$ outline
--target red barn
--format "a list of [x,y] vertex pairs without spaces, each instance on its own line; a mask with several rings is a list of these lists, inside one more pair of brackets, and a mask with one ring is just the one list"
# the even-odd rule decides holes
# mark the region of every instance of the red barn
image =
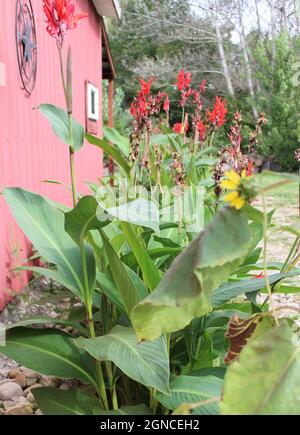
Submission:
[[[1,0],[0,29],[0,192],[5,187],[18,186],[44,195],[56,201],[67,204],[71,203],[70,193],[62,186],[44,183],[43,180],[56,180],[70,186],[68,151],[67,146],[59,142],[54,135],[48,123],[35,108],[42,103],[51,103],[65,108],[64,97],[60,77],[58,52],[55,40],[47,34],[42,0]],[[73,54],[74,76],[73,80],[74,94],[74,117],[95,135],[102,136],[102,81],[108,80],[110,114],[112,117],[112,107],[113,83],[115,72],[108,44],[103,17],[117,17],[119,13],[117,1],[111,0],[73,0],[78,11],[87,12],[88,18],[80,21],[77,29],[68,32],[66,47],[71,43]],[[13,269],[21,264],[31,254],[31,246],[15,223],[2,197],[0,195],[0,311],[12,293],[24,287],[28,279],[27,275],[15,273]],[[85,182],[94,180],[102,174],[102,156],[100,150],[86,143],[84,147],[76,156],[76,166],[78,190],[83,193],[89,192]]]

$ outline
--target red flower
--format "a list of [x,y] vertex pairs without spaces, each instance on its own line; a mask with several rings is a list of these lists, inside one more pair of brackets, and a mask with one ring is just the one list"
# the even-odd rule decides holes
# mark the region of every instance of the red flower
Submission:
[[151,92],[151,87],[154,80],[154,77],[151,77],[148,82],[145,81],[141,79],[139,81],[141,86],[141,90],[140,92],[145,96],[149,96]]
[[207,80],[203,80],[201,84],[200,85],[200,92],[201,92],[205,91],[205,87],[207,82]]
[[50,35],[56,39],[59,47],[61,48],[63,44],[67,31],[76,28],[78,21],[89,16],[85,13],[80,13],[75,15],[75,5],[69,0],[43,0],[44,4],[43,8],[47,19],[47,30]]
[[165,95],[165,99],[163,109],[165,112],[169,112],[170,108],[170,100],[168,95],[166,93]]
[[219,128],[223,126],[226,121],[226,116],[228,112],[227,108],[225,107],[226,103],[227,102],[220,97],[216,97],[216,102],[214,108],[212,112],[207,111],[210,120],[216,128]]
[[180,92],[184,92],[185,90],[189,89],[191,83],[192,75],[192,74],[188,72],[186,74],[184,69],[182,69],[179,73],[177,77],[177,81],[176,85],[178,89]]
[[[182,134],[184,133],[183,128],[183,124],[181,123],[175,123],[173,127],[173,131],[178,134]],[[189,128],[189,125],[188,120],[185,124],[185,132],[187,132]]]
[[201,121],[198,121],[197,125],[197,129],[199,133],[199,138],[202,143],[204,141],[206,137],[207,129],[203,122],[203,121],[199,120]]

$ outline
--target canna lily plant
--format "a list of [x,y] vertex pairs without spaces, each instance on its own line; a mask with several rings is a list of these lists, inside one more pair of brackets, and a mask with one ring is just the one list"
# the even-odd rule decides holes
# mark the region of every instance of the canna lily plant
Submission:
[[[273,292],[292,291],[282,283],[287,277],[299,275],[298,258],[299,234],[295,228],[288,229],[297,236],[285,264],[269,264],[267,260],[267,242],[272,214],[257,209],[250,203],[259,195],[264,197],[270,189],[280,187],[282,182],[263,188],[252,174],[251,163],[241,149],[241,122],[237,114],[229,138],[232,145],[215,150],[214,141],[226,120],[227,112],[225,101],[218,97],[212,110],[204,110],[205,81],[196,91],[191,88],[192,75],[181,70],[177,79],[182,115],[181,123],[170,126],[170,101],[167,93],[152,93],[153,80],[140,82],[140,90],[131,107],[133,130],[129,140],[113,129],[105,129],[105,140],[85,133],[86,139],[113,158],[118,168],[114,178],[114,187],[104,178],[100,184],[90,183],[92,195],[79,197],[76,192],[75,175],[71,167],[74,207],[69,209],[37,194],[17,188],[6,188],[4,196],[17,222],[49,267],[35,268],[30,265],[22,267],[53,280],[69,293],[69,299],[77,304],[66,315],[56,318],[30,317],[8,328],[6,345],[0,352],[21,364],[45,375],[78,380],[78,388],[66,391],[50,388],[40,388],[32,391],[43,414],[98,415],[187,415],[300,413],[299,404],[287,391],[300,391],[297,370],[300,364],[297,328],[293,322],[282,320],[272,306]],[[40,105],[41,113],[49,119],[54,131],[69,147],[71,157],[83,144],[83,129],[72,117],[72,68],[69,54],[66,85],[63,77],[67,111],[50,105]],[[72,2],[44,0],[50,35],[57,37],[60,50],[67,29],[71,29],[82,15],[76,15]],[[187,189],[195,221],[203,211],[203,221],[195,228],[180,205]],[[258,127],[250,138],[253,146],[259,133]],[[190,114],[186,108],[190,98],[195,112]],[[196,193],[199,186],[202,190],[202,203]],[[110,199],[116,191],[119,199],[115,203]],[[166,204],[164,195],[166,191],[172,193]],[[257,299],[260,292],[264,297],[263,304]],[[124,184],[131,194],[124,195]],[[292,176],[283,183],[295,181]],[[63,120],[65,129],[58,128]],[[259,246],[263,239],[264,249]]]

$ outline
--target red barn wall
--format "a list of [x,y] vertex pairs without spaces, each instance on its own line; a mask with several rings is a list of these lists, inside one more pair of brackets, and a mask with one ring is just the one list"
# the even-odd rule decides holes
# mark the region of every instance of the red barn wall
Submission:
[[[6,72],[6,86],[0,86],[0,192],[5,187],[18,186],[44,195],[56,201],[69,205],[71,201],[70,193],[61,186],[46,184],[42,180],[57,180],[70,186],[68,152],[67,146],[57,140],[47,122],[43,119],[38,110],[32,110],[42,103],[50,103],[64,107],[64,99],[60,79],[58,54],[55,40],[49,36],[45,29],[46,25],[42,7],[42,0],[32,0],[37,28],[38,54],[38,67],[36,85],[31,96],[27,97],[21,87],[17,63],[15,33],[15,0],[1,0],[0,29],[0,63],[4,64]],[[89,14],[88,19],[82,20],[77,29],[69,32],[66,45],[71,43],[73,51],[74,79],[74,116],[80,123],[85,124],[85,80],[88,80],[100,88],[100,102],[102,98],[102,60],[101,27],[100,20],[91,2],[87,0],[74,0],[78,9]],[[7,293],[17,291],[27,283],[28,276],[14,274],[9,270],[21,264],[23,259],[30,255],[30,245],[15,223],[3,199],[0,195],[0,311],[7,300]],[[102,174],[102,156],[100,150],[86,143],[84,148],[76,156],[76,166],[78,190],[83,193],[89,192],[85,181],[93,181]]]

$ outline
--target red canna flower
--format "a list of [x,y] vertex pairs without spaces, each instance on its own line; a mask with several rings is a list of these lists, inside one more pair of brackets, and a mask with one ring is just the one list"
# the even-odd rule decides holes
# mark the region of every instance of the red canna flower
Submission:
[[199,120],[201,121],[198,121],[197,125],[197,129],[199,133],[199,138],[201,142],[205,142],[204,141],[206,138],[207,129],[203,122],[203,121]]
[[228,112],[227,108],[225,107],[226,103],[227,102],[220,97],[216,97],[216,102],[214,108],[212,112],[207,111],[210,120],[215,127],[215,128],[219,128],[223,126],[225,124],[226,120],[226,116]]
[[168,95],[166,94],[165,93],[165,97],[163,109],[165,112],[169,112],[170,108],[170,100]]
[[189,125],[188,120],[185,124],[185,131],[183,131],[183,125],[182,123],[178,123],[174,124],[173,129],[174,132],[178,134],[183,134],[183,133],[188,131],[189,127]]
[[154,80],[154,77],[151,77],[148,82],[145,81],[141,79],[139,81],[141,86],[141,90],[140,92],[145,96],[149,96],[151,92],[151,87]]
[[179,91],[182,92],[190,88],[191,81],[192,77],[192,74],[189,72],[186,73],[184,69],[182,69],[179,73],[177,77],[177,81],[176,85]]
[[261,279],[265,278],[264,273],[262,273],[253,277],[255,278],[253,279]]
[[207,80],[203,80],[201,84],[200,85],[200,92],[204,92],[205,91],[205,87],[207,82]]
[[43,8],[45,14],[47,18],[47,30],[50,35],[56,39],[59,47],[60,49],[62,46],[68,30],[76,28],[78,21],[88,16],[88,14],[84,13],[75,14],[75,5],[69,0],[43,0],[44,4]]

